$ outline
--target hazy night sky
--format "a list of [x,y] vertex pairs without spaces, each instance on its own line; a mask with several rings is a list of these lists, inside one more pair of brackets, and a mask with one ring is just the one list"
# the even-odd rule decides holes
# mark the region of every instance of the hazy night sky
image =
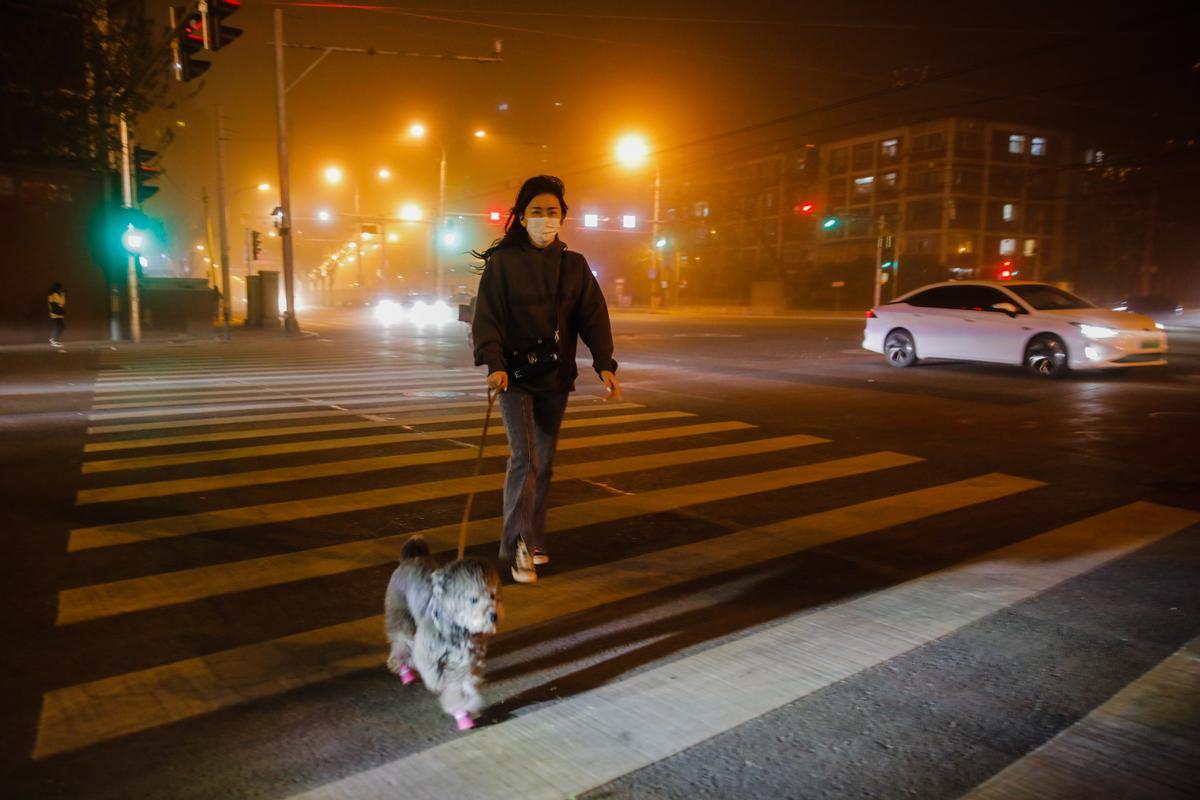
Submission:
[[[650,173],[611,166],[613,143],[623,132],[638,131],[664,150],[664,168],[701,163],[759,142],[818,141],[852,132],[856,123],[878,128],[924,110],[1043,123],[1085,135],[1160,138],[1170,133],[1196,133],[1200,48],[1195,17],[1171,16],[1196,4],[868,2],[679,2],[519,4],[463,1],[442,3],[365,2],[371,10],[282,2],[288,42],[440,53],[489,55],[494,37],[504,39],[503,64],[486,64],[343,54],[330,55],[289,95],[294,215],[352,210],[351,190],[326,187],[320,172],[333,162],[360,177],[364,213],[393,212],[405,200],[433,209],[436,194],[437,149],[404,141],[408,123],[419,119],[446,142],[449,154],[447,211],[483,212],[510,204],[519,179],[542,170],[564,176],[573,210],[650,213]],[[199,186],[216,194],[212,109],[223,102],[228,120],[228,191],[266,182],[276,185],[271,3],[248,0],[232,22],[246,33],[228,48],[210,56],[214,65],[202,80],[169,87],[172,108],[142,115],[141,136],[151,143],[165,127],[176,135],[163,157],[169,177],[147,211],[164,217],[187,242],[203,241]],[[895,76],[927,68],[930,75],[979,65],[978,69],[899,93],[730,137],[718,134],[780,116],[801,112],[895,85]],[[229,206],[233,250],[240,253],[239,215],[264,215],[274,204],[251,190],[237,194]],[[323,245],[307,239],[330,236],[339,227],[301,223],[296,255],[303,270],[320,257]],[[316,51],[286,50],[289,81],[316,57]],[[379,186],[374,171],[386,164],[395,175],[386,187]],[[470,137],[477,127],[490,132],[483,142]],[[708,145],[680,147],[716,135]]]

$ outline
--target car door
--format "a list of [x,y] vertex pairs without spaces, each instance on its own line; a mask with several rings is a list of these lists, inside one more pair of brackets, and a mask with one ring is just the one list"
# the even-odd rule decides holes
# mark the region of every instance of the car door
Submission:
[[960,286],[937,286],[918,293],[906,301],[910,308],[907,327],[914,338],[918,356],[922,358],[938,358],[947,357],[957,328],[961,327],[961,321],[957,318]]
[[998,303],[1009,303],[1024,311],[1019,304],[1003,292],[993,287],[980,285],[963,286],[962,305],[957,314],[961,323],[961,334],[949,344],[954,358],[1003,363],[1020,363],[1022,359],[1022,349],[1029,330],[1027,313],[1018,313],[1015,317],[992,307]]

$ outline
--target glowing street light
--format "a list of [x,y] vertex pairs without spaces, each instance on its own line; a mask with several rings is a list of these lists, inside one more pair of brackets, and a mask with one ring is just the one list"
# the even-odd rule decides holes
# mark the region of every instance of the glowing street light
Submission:
[[317,217],[320,221],[325,222],[329,221],[332,217],[329,211],[323,209],[318,211]]
[[257,185],[257,190],[263,192],[271,190],[271,184],[264,182]]
[[407,133],[410,138],[421,139],[426,136],[427,130],[423,124],[417,122],[410,125]]
[[337,184],[343,180],[344,176],[343,170],[336,166],[331,165],[324,170],[324,178],[328,183]]
[[413,222],[420,221],[423,217],[423,211],[416,203],[405,203],[399,210],[398,216],[401,220]]
[[616,158],[623,164],[627,166],[638,166],[645,162],[650,152],[649,145],[644,137],[634,134],[623,136],[616,145]]
[[390,231],[387,235],[387,242],[394,243],[399,241],[399,234]]
[[377,173],[378,177],[382,180],[389,180],[392,175],[391,171],[387,168],[380,168]]
[[482,129],[478,129],[473,132],[473,136],[478,139],[485,138],[487,135],[486,131]]

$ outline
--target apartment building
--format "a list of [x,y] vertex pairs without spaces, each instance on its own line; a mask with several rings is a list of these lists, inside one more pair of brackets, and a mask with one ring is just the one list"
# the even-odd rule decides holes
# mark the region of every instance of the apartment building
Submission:
[[1001,269],[1008,268],[1027,279],[1051,279],[1060,272],[1066,250],[1064,239],[1071,143],[1067,133],[1019,124],[954,117],[892,128],[821,145],[818,209],[822,218],[837,217],[838,223],[822,228],[817,260],[825,264],[873,259],[879,218],[896,238],[901,269],[910,266],[903,288],[911,288],[913,276],[933,280],[954,277],[997,277]]

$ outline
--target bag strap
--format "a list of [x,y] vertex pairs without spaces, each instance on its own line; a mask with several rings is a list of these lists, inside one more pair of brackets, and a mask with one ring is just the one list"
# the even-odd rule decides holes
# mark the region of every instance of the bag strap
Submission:
[[560,332],[562,329],[562,286],[564,266],[567,251],[564,249],[560,255],[556,285],[555,295],[553,300],[555,320],[554,329],[554,338],[556,342],[560,340]]

